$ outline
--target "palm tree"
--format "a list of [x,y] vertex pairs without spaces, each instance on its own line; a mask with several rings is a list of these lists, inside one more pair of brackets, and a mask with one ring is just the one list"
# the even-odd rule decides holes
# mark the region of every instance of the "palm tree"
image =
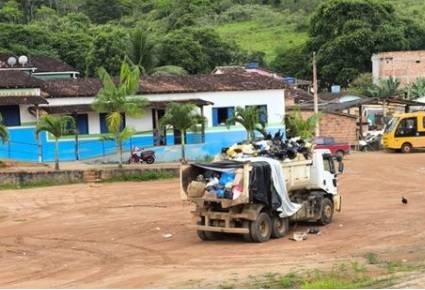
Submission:
[[255,137],[255,131],[261,132],[264,136],[265,127],[265,123],[260,121],[260,114],[261,112],[259,108],[255,106],[249,106],[245,108],[240,107],[236,107],[236,109],[232,117],[227,120],[226,123],[227,128],[230,128],[231,124],[238,123],[244,127],[247,132],[247,141],[252,141]]
[[303,139],[308,140],[312,138],[315,134],[316,125],[320,119],[320,114],[314,114],[306,119],[302,116],[300,108],[295,108],[290,114],[286,115],[284,121],[286,129],[286,133],[288,137],[300,137]]
[[75,125],[75,121],[73,117],[69,116],[65,116],[45,115],[39,121],[36,128],[36,134],[38,135],[41,131],[45,131],[53,135],[55,139],[55,170],[59,170],[59,145],[58,141],[61,137],[70,133],[74,132]]
[[150,32],[142,27],[138,27],[130,33],[129,43],[128,44],[127,55],[130,60],[134,65],[138,66],[143,75],[187,75],[188,73],[185,69],[179,66],[172,65],[156,66],[159,64],[158,53],[159,47],[155,43],[151,36]]
[[148,31],[140,27],[138,27],[130,34],[130,38],[128,50],[128,56],[134,65],[137,65],[143,74],[149,74],[156,66],[158,62],[157,53],[157,45],[152,40]]
[[400,80],[396,78],[390,77],[391,78],[384,79],[380,81],[379,85],[374,85],[370,87],[367,91],[367,95],[370,97],[378,97],[382,102],[384,123],[386,120],[387,112],[386,107],[388,100],[388,99],[392,98],[396,96],[400,93],[399,88],[400,84]]
[[4,143],[8,141],[9,140],[9,136],[7,128],[2,122],[2,120],[3,122],[2,117],[0,113],[0,138],[2,141],[2,143]]
[[177,130],[179,130],[181,134],[181,144],[182,162],[186,162],[185,147],[185,138],[187,131],[198,131],[198,125],[202,124],[206,122],[206,118],[198,113],[196,111],[197,107],[193,104],[189,103],[183,104],[174,103],[170,103],[167,107],[165,114],[160,121],[160,128],[167,128],[167,126],[170,126]]
[[139,88],[140,74],[140,69],[136,66],[130,66],[126,61],[121,66],[119,80],[116,84],[110,75],[101,67],[98,72],[103,86],[101,90],[99,91],[93,104],[94,110],[100,113],[107,113],[106,122],[108,130],[115,142],[118,149],[117,151],[119,155],[119,167],[122,168],[123,158],[123,141],[129,138],[134,134],[134,130],[128,129],[126,130],[122,128],[123,120],[123,113],[131,117],[139,117],[143,115],[143,111],[148,104],[147,100],[143,97],[139,96],[135,96]]

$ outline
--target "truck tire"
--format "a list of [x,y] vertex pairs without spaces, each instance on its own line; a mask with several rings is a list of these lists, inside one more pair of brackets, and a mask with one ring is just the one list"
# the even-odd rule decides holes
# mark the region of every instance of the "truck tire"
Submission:
[[264,212],[261,212],[257,217],[257,219],[250,224],[250,235],[253,241],[257,243],[260,243],[268,241],[270,239],[272,231],[272,223],[270,218],[268,214]]
[[280,218],[279,216],[275,215],[273,215],[272,220],[272,232],[271,237],[274,238],[281,238],[285,236],[288,232],[289,228],[289,219],[287,218]]
[[[216,232],[207,231],[197,230],[197,234],[200,239],[204,241],[215,240],[216,240],[220,239],[220,233]],[[202,224],[204,223],[199,222],[196,224]]]
[[209,241],[216,240],[220,239],[220,234],[216,232],[204,231],[198,230],[197,233],[199,238],[204,241]]
[[[243,237],[244,241],[249,242],[253,242],[253,240],[250,233],[246,234],[243,234]],[[243,221],[243,226],[244,228],[248,228],[250,231],[251,222],[249,221]]]
[[331,223],[333,217],[334,209],[332,201],[328,198],[323,198],[321,203],[321,207],[319,223],[323,225],[327,225],[327,224]]
[[411,153],[412,151],[412,145],[409,143],[403,143],[400,149],[402,153]]

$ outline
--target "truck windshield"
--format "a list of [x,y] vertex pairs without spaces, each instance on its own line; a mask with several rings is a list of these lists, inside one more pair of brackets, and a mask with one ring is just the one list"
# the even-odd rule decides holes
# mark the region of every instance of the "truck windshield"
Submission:
[[393,117],[388,123],[385,128],[384,132],[387,133],[391,132],[392,131],[393,131],[397,124],[400,118],[398,117]]

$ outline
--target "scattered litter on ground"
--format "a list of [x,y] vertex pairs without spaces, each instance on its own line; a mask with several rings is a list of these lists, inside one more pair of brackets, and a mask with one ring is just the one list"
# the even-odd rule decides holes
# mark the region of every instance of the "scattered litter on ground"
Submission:
[[173,237],[173,235],[169,233],[164,234],[162,236],[163,238],[169,240],[167,239],[172,239]]
[[290,237],[291,240],[298,241],[306,240],[307,239],[308,231],[304,232],[294,232],[292,237]]
[[158,231],[160,231],[160,227],[158,227],[154,228]]
[[343,227],[343,224],[339,224],[339,227]]
[[320,234],[320,229],[316,227],[312,227],[308,229],[308,233],[311,234],[321,235]]

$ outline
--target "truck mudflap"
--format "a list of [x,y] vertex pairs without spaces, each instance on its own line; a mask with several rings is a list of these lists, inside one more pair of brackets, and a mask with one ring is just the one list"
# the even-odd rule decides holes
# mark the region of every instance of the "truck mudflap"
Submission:
[[341,195],[335,195],[334,197],[333,195],[333,200],[334,208],[336,211],[341,212],[342,206],[342,199]]

